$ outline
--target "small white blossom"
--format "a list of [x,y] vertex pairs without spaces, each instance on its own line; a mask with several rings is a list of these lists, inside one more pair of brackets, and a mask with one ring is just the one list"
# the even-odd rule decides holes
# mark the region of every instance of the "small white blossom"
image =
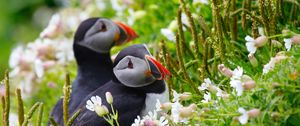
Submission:
[[285,45],[285,46],[288,52],[291,48],[292,42],[292,40],[290,38],[288,39],[284,39]]
[[242,83],[241,78],[243,74],[243,69],[240,67],[236,68],[233,72],[233,75],[230,79],[230,86],[234,88],[236,90],[237,94],[237,96],[241,96],[244,90]]
[[90,110],[91,111],[95,111],[96,107],[101,107],[102,103],[102,101],[100,97],[98,96],[92,96],[91,99],[86,102],[86,108]]
[[230,83],[231,87],[235,88],[236,92],[237,92],[237,96],[241,96],[244,90],[241,80],[233,79],[231,79]]
[[190,27],[190,24],[189,24],[187,15],[184,13],[182,13],[181,16],[181,20],[183,24],[189,27]]
[[[271,62],[267,63],[267,64],[263,66],[263,74],[265,74],[269,72],[269,71],[275,67],[275,63]],[[272,57],[271,60],[272,62]]]
[[246,42],[247,40],[246,45],[247,49],[249,53],[254,54],[256,52],[257,48],[255,45],[255,39],[247,35],[245,38]]
[[180,95],[174,90],[172,90],[173,94],[173,102],[178,102],[179,100]]
[[216,96],[218,97],[222,97],[223,95],[223,91],[219,88],[217,88],[217,91]]
[[204,95],[204,100],[203,100],[200,102],[206,103],[210,101],[211,101],[211,94],[208,92],[207,91]]
[[38,60],[35,60],[34,64],[35,68],[34,66],[35,70],[35,72],[37,76],[37,77],[41,78],[44,74],[44,70],[43,63],[40,59],[36,59]]
[[207,79],[204,79],[204,83],[200,84],[202,85],[197,88],[202,91],[208,89],[208,88],[212,83],[210,79],[209,78],[205,78]]
[[153,125],[158,126],[168,126],[168,120],[164,117],[158,117],[157,113],[154,111],[155,112],[150,112],[145,116],[144,116],[142,120],[139,115],[138,117],[137,115],[137,117],[134,121],[134,123],[130,126],[155,126]]
[[236,69],[234,69],[232,78],[237,78],[238,79],[242,77],[243,73],[243,67],[242,69],[239,65]]
[[249,117],[247,111],[243,108],[240,107],[238,110],[242,115],[238,117],[239,122],[244,125],[245,124],[248,122]]
[[58,14],[54,14],[51,18],[47,27],[40,33],[40,37],[44,38],[45,37],[54,37],[60,34],[62,30],[63,26],[61,18],[62,17]]
[[174,34],[172,30],[171,32],[171,30],[166,28],[162,28],[160,31],[162,35],[163,35],[169,40],[173,42],[175,42],[175,34]]

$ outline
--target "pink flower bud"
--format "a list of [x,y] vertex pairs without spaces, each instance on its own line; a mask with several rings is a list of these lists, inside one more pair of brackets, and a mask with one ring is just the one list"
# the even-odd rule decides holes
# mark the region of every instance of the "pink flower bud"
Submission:
[[170,110],[172,107],[173,103],[167,102],[162,104],[161,104],[160,108],[163,110]]
[[300,44],[300,35],[296,35],[292,37],[291,40],[293,44]]
[[19,64],[21,71],[27,71],[31,69],[31,65],[30,64],[26,59],[22,58],[19,59]]
[[43,64],[44,69],[48,69],[53,66],[54,66],[56,62],[52,60],[48,61],[45,61]]
[[196,108],[196,105],[194,104],[189,105],[191,106],[181,108],[179,111],[179,113],[180,117],[184,118],[188,118],[192,116]]
[[245,90],[249,90],[253,89],[256,85],[255,81],[251,80],[250,81],[246,81],[243,85],[243,86]]
[[260,115],[260,110],[258,109],[253,109],[248,111],[248,116],[250,117],[254,117],[252,118],[257,117]]
[[225,64],[222,64],[218,65],[218,68],[221,73],[225,76],[228,77],[232,77],[233,76],[233,72],[228,68],[223,65]]
[[179,96],[179,99],[182,101],[188,100],[192,98],[192,96],[190,92],[185,92],[183,93]]
[[111,93],[109,92],[107,92],[105,93],[106,97],[106,101],[110,104],[114,103],[113,102],[113,98]]
[[264,46],[267,42],[267,40],[268,40],[266,36],[261,36],[255,39],[255,45],[256,47],[260,47]]

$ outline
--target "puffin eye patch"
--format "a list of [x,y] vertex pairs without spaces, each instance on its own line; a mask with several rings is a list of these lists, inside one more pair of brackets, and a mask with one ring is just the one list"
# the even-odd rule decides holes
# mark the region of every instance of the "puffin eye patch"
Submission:
[[133,64],[131,60],[132,59],[129,59],[127,68],[132,69],[133,69]]
[[104,22],[102,21],[101,20],[100,29],[100,30],[98,31],[103,32],[107,31],[107,28]]

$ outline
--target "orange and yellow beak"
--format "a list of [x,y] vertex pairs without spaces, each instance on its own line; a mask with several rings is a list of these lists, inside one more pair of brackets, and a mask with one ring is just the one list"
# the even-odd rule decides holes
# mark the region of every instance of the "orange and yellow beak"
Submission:
[[138,37],[138,36],[134,30],[130,27],[120,22],[116,21],[114,21],[118,26],[124,30],[127,36],[127,40],[126,38],[125,42],[128,42]]
[[159,62],[152,57],[153,56],[146,55],[145,58],[148,62],[150,67],[151,73],[157,80],[162,80],[166,78],[166,77],[170,75],[170,72]]

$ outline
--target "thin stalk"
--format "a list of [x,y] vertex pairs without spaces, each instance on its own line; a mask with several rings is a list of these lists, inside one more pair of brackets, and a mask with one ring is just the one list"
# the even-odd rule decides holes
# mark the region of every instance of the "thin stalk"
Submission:
[[217,42],[216,40],[217,44],[217,48],[216,52],[220,55],[221,61],[224,62],[225,60],[223,49],[224,45],[223,36],[223,31],[221,21],[222,23],[222,18],[220,14],[220,9],[219,9],[217,0],[212,0],[213,10],[213,15],[215,18],[215,22],[214,20],[215,24],[214,25],[216,30]]
[[69,114],[68,113],[68,106],[70,98],[71,89],[70,82],[70,77],[68,72],[65,77],[64,93],[63,104],[63,113],[64,125],[67,125],[68,121]]
[[34,104],[29,111],[25,116],[24,123],[23,121],[22,126],[27,126],[29,122],[29,121],[32,117],[35,111],[36,111],[40,104],[39,102],[38,102]]
[[[200,55],[201,55],[200,50],[199,52],[200,45],[199,38],[198,40],[198,35],[197,35],[198,33],[196,28],[195,23],[190,11],[186,6],[184,0],[180,0],[182,7],[186,15],[187,15],[188,21],[191,27],[192,38],[195,44],[195,47],[194,54],[199,61],[202,59]],[[178,11],[178,18],[180,17],[181,20],[181,11]],[[199,62],[198,67],[202,65]],[[199,73],[201,77],[202,74],[203,73]]]
[[[66,126],[71,126],[76,118],[78,117],[81,112],[81,109],[78,109],[68,121],[68,122]],[[54,121],[54,120],[53,119],[53,121]]]
[[[230,28],[232,28],[231,32],[231,36],[234,41],[238,40],[237,39],[237,33],[238,35],[237,28],[237,16],[233,15],[232,18],[232,27]],[[232,12],[236,11],[236,0],[232,0],[232,4],[231,2],[232,6]]]
[[3,119],[5,122],[4,126],[9,126],[9,121],[10,105],[10,92],[9,88],[10,90],[9,77],[9,73],[7,70],[5,73],[5,103],[4,107],[5,105],[4,115],[4,119]]
[[[187,81],[191,87],[193,92],[200,93],[197,89],[196,84],[195,86],[195,82],[192,81],[188,75],[185,66],[184,68],[184,64],[182,56],[182,52],[183,52],[181,47],[180,46],[180,42],[182,42],[182,40],[178,37],[180,36],[179,33],[176,36],[176,49],[177,47],[176,51],[179,63],[180,69],[184,70],[183,71],[183,75],[184,77]],[[182,84],[179,86],[183,86]],[[184,88],[182,87],[181,87],[182,89]]]
[[50,119],[50,124],[54,126],[58,126],[58,125],[52,117],[50,117],[49,121]]
[[[171,65],[168,60],[170,60],[167,55],[169,55],[167,51],[167,49],[164,41],[162,41],[164,40],[160,41],[159,45],[161,49],[161,53],[163,58],[164,63],[166,66],[168,70],[172,69]],[[167,81],[166,79],[167,83],[169,92],[169,96],[172,96],[172,93],[171,88],[172,90],[174,86],[173,83],[174,85],[172,78],[173,77],[169,77],[168,79],[167,77]]]
[[24,121],[24,107],[22,98],[21,93],[21,91],[18,87],[16,90],[17,101],[18,107],[18,115],[19,125],[21,126]]
[[3,96],[1,97],[2,109],[2,125],[5,126],[6,124],[7,119],[6,121],[5,118],[5,97]]
[[38,110],[38,117],[36,126],[41,126],[42,122],[43,112],[43,103],[40,103]]

